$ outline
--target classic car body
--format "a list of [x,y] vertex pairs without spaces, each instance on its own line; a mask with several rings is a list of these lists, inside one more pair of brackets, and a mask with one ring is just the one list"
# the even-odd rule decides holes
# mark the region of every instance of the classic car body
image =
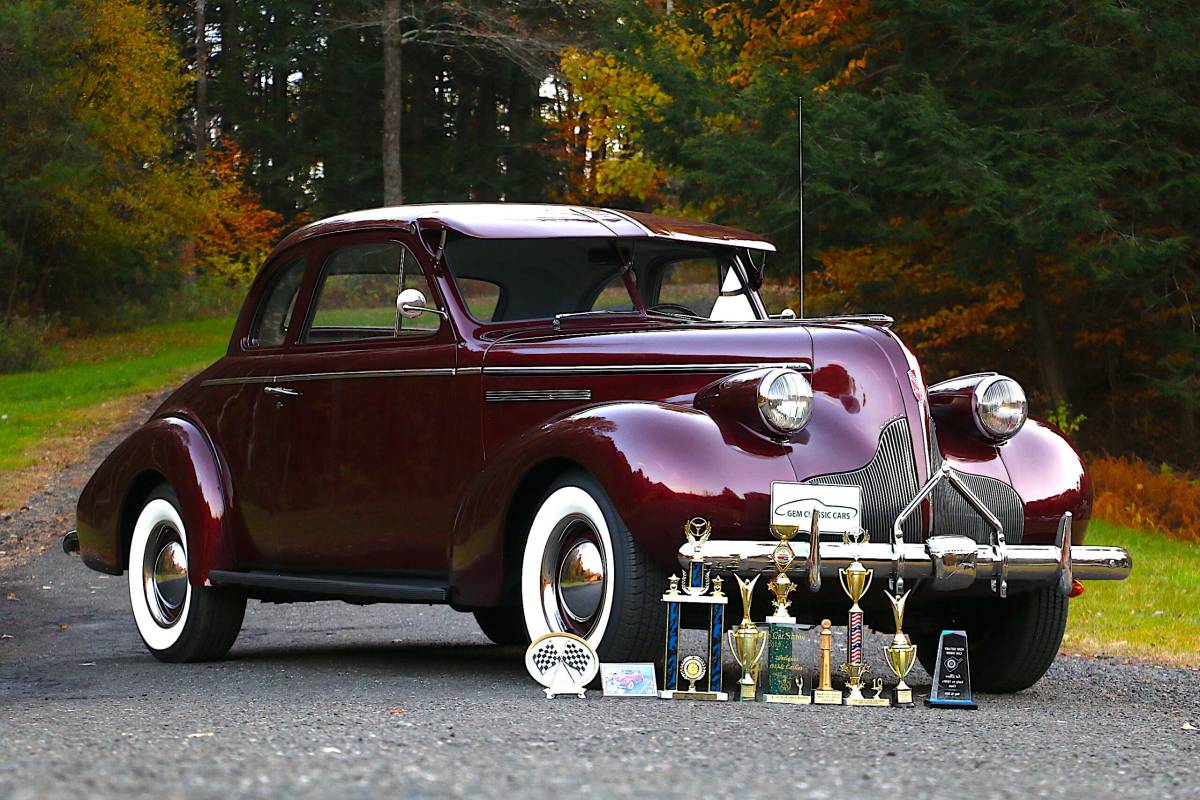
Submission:
[[[770,319],[757,294],[766,240],[744,231],[629,212],[562,206],[454,204],[377,209],[330,218],[295,231],[279,244],[254,282],[223,358],[180,388],[104,462],[84,490],[78,506],[77,547],[89,567],[117,575],[130,568],[131,599],[143,638],[157,657],[177,661],[219,655],[232,643],[245,599],[444,603],[476,613],[489,637],[509,642],[559,627],[592,638],[605,660],[645,660],[661,645],[661,580],[689,555],[681,525],[697,515],[713,524],[703,555],[717,568],[749,573],[771,570],[769,522],[774,481],[861,486],[868,567],[917,589],[906,628],[933,633],[952,623],[984,632],[1040,612],[1055,618],[1034,649],[1056,651],[1075,578],[1123,578],[1131,566],[1123,550],[1082,547],[1091,510],[1091,485],[1079,454],[1057,430],[1031,419],[1010,436],[989,438],[973,409],[988,373],[926,388],[918,363],[882,318]],[[798,431],[773,430],[760,413],[762,386],[785,374],[809,387],[809,417]],[[830,576],[847,561],[843,543],[800,540],[794,574]],[[685,270],[713,275],[712,307],[701,313],[670,299],[668,280]],[[810,620],[846,607],[836,582],[794,599],[794,613]],[[381,298],[394,273],[395,323],[343,299],[365,286]],[[192,626],[198,603],[228,622],[200,637],[177,631],[154,642],[159,630]],[[996,689],[1022,688],[1049,665],[1041,655],[1037,666],[991,681]],[[868,621],[886,629],[885,605],[867,599]],[[972,658],[995,658],[997,650],[972,640]],[[628,303],[599,308],[611,294]]]

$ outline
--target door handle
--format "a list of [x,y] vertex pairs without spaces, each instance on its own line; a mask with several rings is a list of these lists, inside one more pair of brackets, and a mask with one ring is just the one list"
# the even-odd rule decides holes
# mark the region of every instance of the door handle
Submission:
[[286,387],[268,386],[264,388],[264,392],[271,395],[291,397],[298,397],[302,394],[300,392]]

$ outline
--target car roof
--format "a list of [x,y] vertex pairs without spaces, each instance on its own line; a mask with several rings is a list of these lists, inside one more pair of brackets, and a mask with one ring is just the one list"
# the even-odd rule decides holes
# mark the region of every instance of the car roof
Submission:
[[277,252],[314,237],[345,231],[409,226],[430,221],[471,237],[500,239],[588,237],[652,237],[744,247],[758,250],[775,251],[775,246],[762,236],[736,228],[639,212],[570,205],[501,203],[447,203],[385,207],[356,211],[327,218],[307,225],[289,234],[274,248]]

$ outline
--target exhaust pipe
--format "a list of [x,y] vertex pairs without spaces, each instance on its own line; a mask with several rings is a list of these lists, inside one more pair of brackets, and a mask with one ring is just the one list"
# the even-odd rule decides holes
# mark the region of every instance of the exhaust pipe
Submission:
[[80,544],[77,530],[73,529],[65,534],[62,539],[62,546],[63,550],[67,555],[76,556],[80,556]]

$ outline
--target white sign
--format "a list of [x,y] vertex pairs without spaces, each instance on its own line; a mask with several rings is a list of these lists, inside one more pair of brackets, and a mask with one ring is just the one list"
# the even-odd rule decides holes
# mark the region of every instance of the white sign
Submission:
[[800,526],[805,533],[810,529],[813,513],[817,514],[819,519],[819,531],[823,534],[838,534],[858,531],[862,524],[861,511],[861,486],[815,485],[787,482],[773,482],[771,496],[771,524]]

